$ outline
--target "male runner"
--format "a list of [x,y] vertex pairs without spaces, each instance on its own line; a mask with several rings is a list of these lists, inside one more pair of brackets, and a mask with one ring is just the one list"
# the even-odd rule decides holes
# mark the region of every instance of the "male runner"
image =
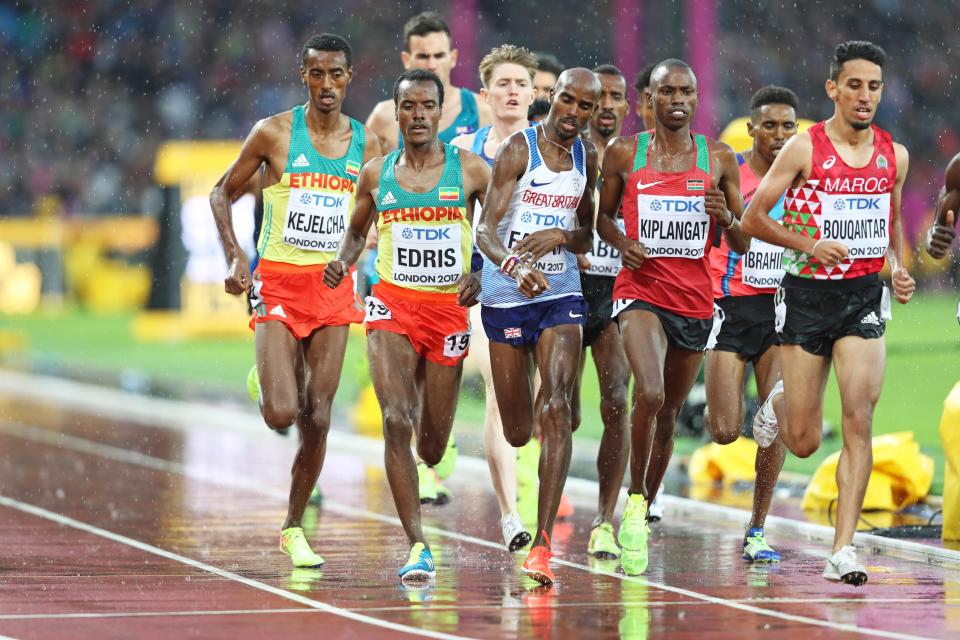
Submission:
[[[479,69],[482,82],[481,97],[491,107],[494,122],[473,133],[459,136],[452,141],[453,145],[470,150],[492,167],[494,157],[502,141],[528,126],[526,115],[533,98],[533,78],[536,67],[536,58],[527,49],[510,45],[493,48],[481,61]],[[489,351],[485,334],[479,332],[472,337],[474,349],[470,352],[476,360],[485,384],[484,440],[487,460],[501,513],[501,528],[505,544],[510,551],[517,551],[529,543],[532,537],[524,527],[517,512],[517,451],[505,440],[490,367]],[[479,326],[481,322],[479,305],[471,308],[471,326]]]
[[960,154],[956,154],[948,164],[945,174],[944,185],[939,194],[935,219],[925,239],[925,247],[930,256],[936,259],[941,259],[946,256],[956,236],[955,224],[956,220],[956,212],[960,210]]
[[[571,406],[586,307],[582,297],[575,254],[588,251],[592,240],[593,192],[597,174],[595,146],[578,136],[596,108],[601,86],[595,75],[585,68],[564,70],[554,90],[550,114],[544,122],[509,136],[499,149],[477,232],[478,247],[484,253],[482,321],[489,340],[494,383],[506,439],[515,447],[523,446],[531,437],[536,414],[544,439],[540,460],[540,482],[538,508],[538,531],[522,571],[543,584],[551,584],[555,579],[550,567],[550,537],[570,461],[573,424]],[[535,402],[531,392],[531,356],[541,376],[541,388]]]
[[[436,74],[443,82],[446,99],[438,137],[441,142],[448,143],[458,135],[470,133],[491,122],[492,114],[488,105],[477,100],[478,95],[465,88],[454,87],[450,80],[451,71],[456,66],[458,53],[452,46],[449,27],[439,14],[433,11],[425,11],[410,18],[404,26],[404,50],[400,53],[404,69],[426,69]],[[383,151],[396,149],[401,140],[401,133],[398,129],[393,101],[389,99],[378,102],[365,123],[380,136]]]
[[[613,140],[604,156],[598,228],[601,237],[621,253],[623,266],[614,285],[614,310],[636,383],[632,416],[631,478],[627,503],[618,534],[622,567],[632,575],[647,568],[647,503],[660,486],[672,451],[676,417],[697,375],[712,325],[713,303],[708,254],[721,228],[732,249],[743,253],[749,242],[739,229],[738,218],[742,207],[739,189],[739,172],[735,155],[728,146],[690,131],[690,123],[697,105],[697,80],[686,62],[668,58],[653,69],[650,86],[655,114],[655,130]],[[615,222],[622,205],[626,235]]]
[[549,53],[535,52],[534,54],[537,60],[537,68],[534,77],[534,96],[535,100],[543,100],[550,101],[550,97],[559,76],[563,72],[564,67],[557,57]]
[[[858,586],[867,582],[867,570],[858,562],[852,542],[872,466],[872,415],[881,391],[885,364],[884,330],[890,302],[877,275],[887,258],[890,264],[894,294],[900,303],[909,302],[916,285],[901,262],[900,196],[908,167],[908,151],[872,122],[883,91],[884,50],[868,41],[849,41],[836,46],[825,90],[835,106],[834,116],[796,136],[783,148],[754,195],[744,222],[746,232],[766,242],[782,246],[785,275],[777,295],[776,319],[784,379],[772,389],[754,420],[754,437],[771,441],[778,428],[788,449],[800,457],[809,457],[819,446],[822,433],[823,392],[833,363],[843,407],[842,427],[844,443],[837,470],[839,497],[833,552],[822,577]],[[768,215],[786,190],[782,225]]]
[[[255,301],[251,326],[254,330],[262,416],[270,428],[280,431],[296,423],[300,432],[300,444],[293,466],[288,512],[282,528],[281,550],[289,555],[295,567],[321,566],[324,560],[312,551],[301,528],[301,519],[323,463],[332,402],[340,380],[349,324],[361,322],[363,315],[350,278],[332,292],[320,283],[324,267],[333,258],[344,230],[362,163],[380,154],[376,136],[340,111],[352,77],[351,50],[345,39],[330,33],[312,37],[302,48],[300,75],[310,97],[306,104],[257,122],[248,136],[239,155],[211,192],[210,201],[229,267],[225,282],[225,291],[237,295],[252,288]],[[240,249],[230,221],[230,201],[263,163],[265,167],[263,196],[266,216],[258,243],[260,261],[251,284],[247,260]],[[302,358],[303,376],[297,376],[298,356]]]
[[473,247],[471,220],[474,202],[483,195],[489,180],[489,167],[475,155],[439,141],[437,136],[445,90],[439,76],[422,68],[405,71],[393,85],[397,119],[405,143],[402,149],[368,163],[360,174],[355,207],[335,260],[327,266],[324,280],[330,288],[339,287],[363,249],[370,225],[376,219],[379,238],[377,269],[380,280],[366,301],[366,322],[371,376],[383,416],[386,472],[400,519],[411,545],[409,559],[398,573],[403,581],[423,581],[435,575],[434,561],[421,529],[417,466],[409,443],[416,432],[418,456],[427,464],[436,465],[445,451],[458,400],[463,359],[471,342],[467,306],[475,304],[479,291],[479,278],[469,275]]
[[[781,247],[754,239],[746,255],[731,251],[724,239],[710,257],[715,302],[721,311],[706,355],[705,372],[708,409],[705,413],[705,422],[714,441],[720,444],[732,443],[739,438],[744,414],[743,390],[747,363],[753,364],[758,396],[765,399],[781,375],[774,317],[774,294],[783,275]],[[746,127],[753,141],[751,149],[738,156],[741,189],[745,204],[749,202],[761,180],[786,142],[797,133],[797,96],[787,88],[768,86],[756,91],[751,100],[751,118]],[[773,443],[760,441],[755,461],[756,476],[752,515],[743,544],[743,558],[752,562],[779,562],[781,556],[766,543],[763,527],[786,451],[782,441],[778,437]],[[782,198],[770,213],[775,221],[783,217]]]
[[638,98],[635,108],[635,113],[641,120],[644,130],[650,130],[654,128],[654,115],[650,90],[650,79],[651,73],[655,65],[652,64],[645,67],[637,76],[634,85],[638,93]]
[[[580,390],[586,359],[586,349],[590,347],[597,373],[600,389],[600,411],[604,429],[598,452],[597,467],[599,482],[598,510],[594,520],[588,545],[588,553],[594,557],[604,559],[620,558],[620,550],[616,543],[612,521],[629,454],[629,436],[627,424],[627,394],[630,372],[619,330],[612,320],[613,290],[615,280],[620,268],[620,254],[594,232],[593,247],[590,253],[579,257],[581,289],[589,310],[584,327],[581,358],[573,396],[574,423],[579,424],[581,419]],[[619,135],[628,109],[626,80],[617,67],[607,64],[593,68],[602,86],[598,108],[589,121],[589,138],[597,148],[598,164],[602,164],[603,153],[608,142]]]

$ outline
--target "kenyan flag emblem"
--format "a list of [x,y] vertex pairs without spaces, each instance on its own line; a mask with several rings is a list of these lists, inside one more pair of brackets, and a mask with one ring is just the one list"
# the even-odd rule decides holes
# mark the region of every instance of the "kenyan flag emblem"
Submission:
[[460,193],[459,188],[439,188],[439,201],[458,201],[460,198]]
[[347,160],[346,163],[346,174],[353,177],[358,177],[361,167],[359,163],[352,161]]

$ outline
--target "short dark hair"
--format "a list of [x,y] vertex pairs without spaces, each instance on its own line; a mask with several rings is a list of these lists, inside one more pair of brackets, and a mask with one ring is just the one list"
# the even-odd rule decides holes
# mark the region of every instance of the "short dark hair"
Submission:
[[652,72],[656,65],[654,64],[649,64],[640,71],[636,77],[634,85],[638,93],[642,95],[644,90],[649,88],[650,80]]
[[619,76],[623,77],[623,74],[619,68],[611,64],[601,64],[592,69],[593,73],[598,74],[608,75]]
[[344,53],[348,67],[352,66],[352,55],[350,46],[344,38],[338,35],[329,33],[323,33],[314,36],[304,44],[301,50],[301,65],[305,65],[309,50],[325,51],[330,52],[340,51]]
[[692,75],[694,75],[693,71],[689,64],[684,61],[677,58],[668,58],[658,63],[651,69],[650,76],[648,80],[648,87],[654,74],[661,68],[673,68],[677,67],[685,69]]
[[830,79],[836,81],[845,62],[858,59],[863,59],[878,65],[882,70],[887,58],[886,53],[880,46],[868,41],[853,40],[839,44],[835,49],[830,65]]
[[564,66],[556,56],[548,53],[538,52],[533,52],[537,59],[537,70],[551,73],[558,77],[564,71]]
[[424,11],[410,18],[404,25],[404,50],[409,51],[410,38],[414,36],[421,37],[431,33],[444,32],[449,38],[451,35],[450,29],[444,19],[435,11]]
[[763,87],[755,92],[752,97],[750,105],[751,113],[754,114],[763,106],[771,104],[782,104],[792,107],[796,112],[799,107],[799,102],[795,93],[791,90],[784,87],[773,85],[769,85]]
[[442,107],[444,100],[444,88],[442,82],[436,74],[428,70],[415,68],[403,72],[396,80],[393,89],[393,100],[396,108],[399,103],[399,91],[400,85],[404,82],[434,82],[437,88],[440,106]]
[[528,109],[528,113],[527,116],[528,120],[532,120],[537,117],[545,115],[550,112],[550,101],[540,98],[533,101]]

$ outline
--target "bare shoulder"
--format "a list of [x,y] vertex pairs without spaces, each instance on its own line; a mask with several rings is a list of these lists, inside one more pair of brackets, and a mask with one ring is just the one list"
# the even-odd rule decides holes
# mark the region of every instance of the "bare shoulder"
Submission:
[[717,140],[708,138],[708,146],[711,150],[711,154],[719,161],[724,162],[731,161],[735,161],[736,155],[732,148],[727,143]]
[[621,163],[632,159],[635,150],[636,140],[636,136],[619,136],[614,138],[608,143],[604,153],[604,165],[611,163]]
[[364,125],[363,127],[365,140],[364,149],[364,159],[371,159],[381,155],[381,147],[379,137],[375,131],[370,126]]
[[262,136],[266,138],[271,139],[280,137],[284,138],[288,137],[292,128],[292,111],[285,111],[259,120],[254,126],[251,131],[251,135]]
[[450,143],[452,145],[465,150],[471,149],[477,133],[470,133],[468,134],[462,134],[455,137]]
[[956,154],[948,164],[945,173],[945,182],[950,190],[960,189],[960,154]]
[[367,125],[376,129],[378,125],[382,126],[392,119],[393,101],[391,99],[381,101],[376,104],[366,122]]
[[470,151],[465,149],[460,149],[459,153],[464,176],[469,178],[473,184],[473,190],[478,189],[485,189],[489,179],[490,169],[486,162],[477,155]]

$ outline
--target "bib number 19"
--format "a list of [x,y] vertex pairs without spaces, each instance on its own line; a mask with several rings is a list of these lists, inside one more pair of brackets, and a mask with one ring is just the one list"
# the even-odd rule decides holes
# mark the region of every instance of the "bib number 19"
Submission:
[[463,355],[469,347],[471,337],[469,332],[462,332],[460,333],[452,334],[445,337],[444,342],[444,357],[458,357]]

